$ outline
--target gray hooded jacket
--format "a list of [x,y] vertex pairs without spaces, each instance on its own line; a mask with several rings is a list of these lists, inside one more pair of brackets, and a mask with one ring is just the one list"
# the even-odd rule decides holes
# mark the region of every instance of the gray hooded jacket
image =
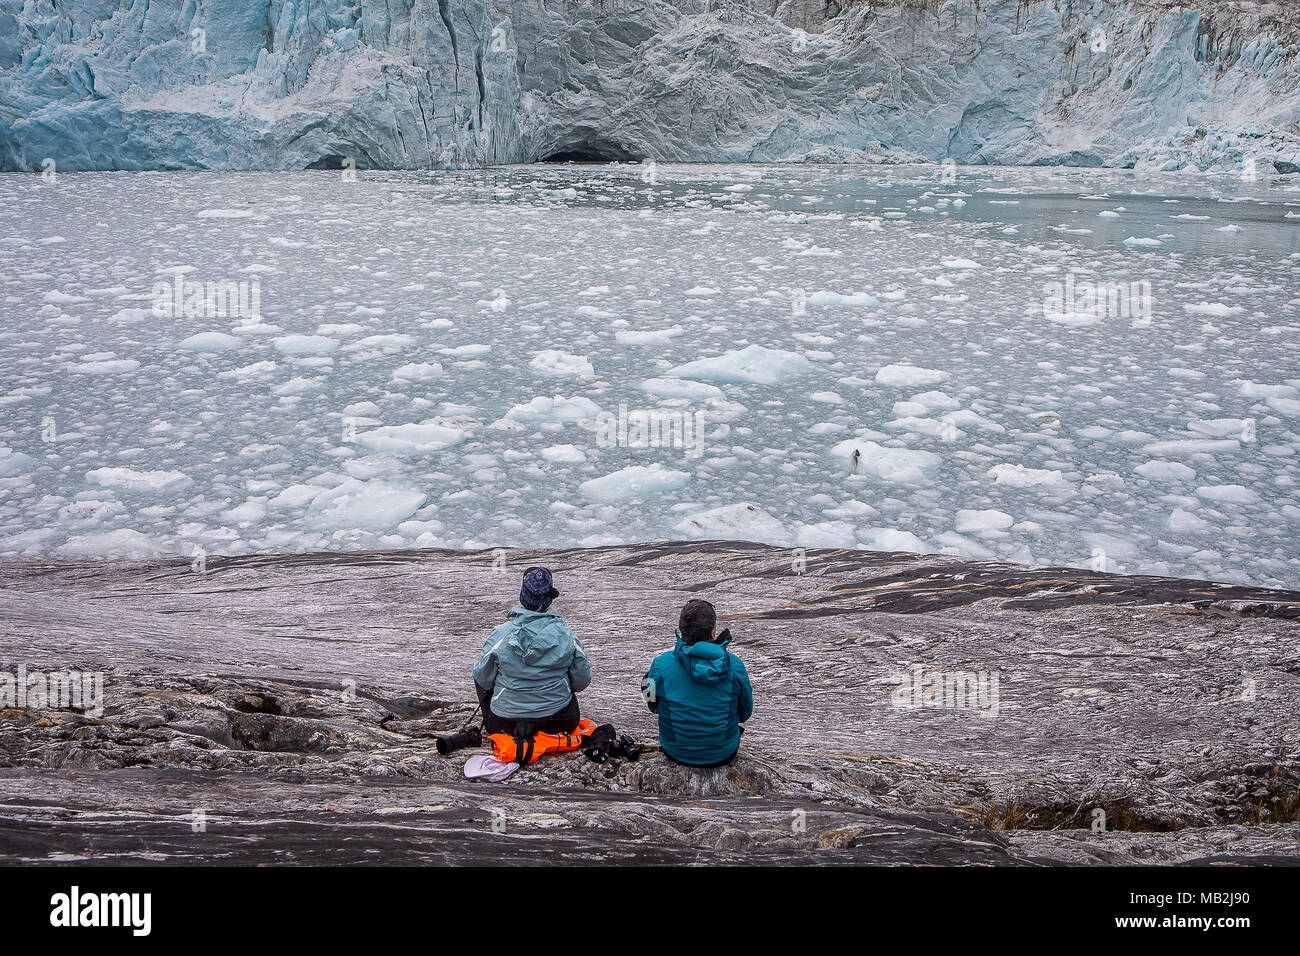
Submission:
[[537,612],[517,607],[508,613],[508,620],[494,629],[486,640],[479,660],[473,668],[474,681],[481,687],[492,691],[491,707],[493,714],[510,719],[536,719],[552,715],[567,705],[571,696],[587,688],[591,681],[590,666],[582,643],[570,626],[555,613]]

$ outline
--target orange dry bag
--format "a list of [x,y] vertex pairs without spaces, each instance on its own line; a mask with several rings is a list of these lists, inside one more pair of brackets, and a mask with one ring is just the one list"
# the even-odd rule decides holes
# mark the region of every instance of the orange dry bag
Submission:
[[596,728],[595,722],[583,718],[571,734],[558,734],[537,733],[530,737],[521,737],[505,734],[494,734],[489,736],[495,758],[505,763],[531,764],[545,754],[576,751]]

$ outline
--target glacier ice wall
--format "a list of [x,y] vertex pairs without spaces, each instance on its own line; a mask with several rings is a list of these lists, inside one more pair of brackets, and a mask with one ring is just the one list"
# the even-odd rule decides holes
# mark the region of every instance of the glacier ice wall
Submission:
[[1229,168],[1257,156],[1262,172],[1300,167],[1300,12],[1279,3],[1244,5],[1215,0],[1176,4],[1163,0],[385,0],[0,0],[0,169],[35,169],[51,158],[60,170],[107,169],[363,167],[412,168],[530,162],[558,154],[671,161],[921,160],[981,163]]

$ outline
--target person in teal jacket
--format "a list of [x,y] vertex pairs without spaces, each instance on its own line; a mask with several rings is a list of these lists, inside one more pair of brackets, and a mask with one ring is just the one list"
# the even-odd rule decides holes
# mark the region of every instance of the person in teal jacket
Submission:
[[534,732],[565,734],[575,730],[581,718],[576,694],[589,686],[592,676],[584,646],[571,627],[558,615],[548,610],[559,593],[547,568],[530,568],[525,574],[520,594],[520,605],[507,613],[507,621],[491,631],[472,672],[483,717],[485,734],[514,733],[517,724],[532,723]]
[[689,766],[714,767],[730,763],[737,754],[743,727],[739,726],[753,714],[752,690],[744,664],[726,649],[731,639],[729,630],[716,634],[716,611],[711,603],[696,599],[688,602],[681,611],[674,649],[655,658],[642,682],[643,696],[650,710],[658,715],[660,748],[672,760]]

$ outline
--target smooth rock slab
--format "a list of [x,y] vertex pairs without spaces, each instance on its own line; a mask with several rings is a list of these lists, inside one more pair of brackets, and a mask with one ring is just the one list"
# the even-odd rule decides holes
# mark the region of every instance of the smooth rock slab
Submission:
[[[896,553],[812,550],[798,575],[790,551],[742,543],[694,542],[507,554],[506,571],[493,570],[493,552],[408,551],[209,558],[205,574],[181,560],[129,562],[0,561],[0,670],[103,670],[106,700],[102,716],[39,708],[0,710],[0,859],[258,862],[524,862],[547,857],[576,862],[1036,863],[1273,862],[1300,860],[1300,593]],[[553,568],[562,595],[556,605],[585,639],[596,680],[582,696],[583,713],[651,743],[656,730],[637,689],[651,658],[670,646],[678,608],[692,595],[714,601],[754,682],[756,707],[735,766],[710,772],[683,768],[652,752],[637,762],[591,763],[579,754],[545,758],[500,785],[466,782],[460,772],[468,753],[439,757],[431,737],[461,727],[474,710],[469,671],[487,632],[514,602],[521,570],[539,562]],[[996,708],[899,706],[899,683],[920,672],[998,675]],[[208,830],[191,834],[187,814],[204,807]],[[493,809],[503,812],[506,834],[492,832]],[[1110,832],[1089,829],[1099,808]]]

